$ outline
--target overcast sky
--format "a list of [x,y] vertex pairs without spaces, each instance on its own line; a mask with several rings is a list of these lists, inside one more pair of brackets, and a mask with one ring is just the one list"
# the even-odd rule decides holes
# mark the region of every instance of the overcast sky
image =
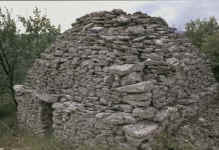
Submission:
[[107,10],[111,10],[117,8],[122,9],[129,13],[132,13],[136,11],[141,11],[148,14],[152,16],[160,16],[166,20],[170,25],[178,28],[183,29],[185,23],[192,19],[201,18],[207,18],[210,16],[215,16],[219,21],[219,0],[154,0],[152,1],[12,1],[0,1],[0,6],[3,7],[5,6],[11,10],[13,15],[17,15],[26,16],[32,15],[32,11],[35,6],[39,8],[51,19],[52,23],[56,25],[60,24],[63,31],[71,27],[70,25],[75,21],[75,19],[93,11]]

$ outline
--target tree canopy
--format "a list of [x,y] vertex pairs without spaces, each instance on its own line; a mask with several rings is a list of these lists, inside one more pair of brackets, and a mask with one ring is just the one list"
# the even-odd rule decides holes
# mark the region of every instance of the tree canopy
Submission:
[[26,72],[31,65],[35,59],[39,57],[41,52],[45,49],[55,40],[56,36],[60,34],[60,26],[57,27],[52,24],[50,20],[46,15],[41,13],[41,12],[38,8],[34,8],[33,12],[33,16],[30,16],[27,18],[20,16],[18,17],[18,21],[22,24],[25,31],[24,33],[20,33],[20,30],[17,28],[16,19],[12,18],[11,14],[8,9],[4,9],[4,10],[0,8],[0,74],[1,78],[0,85],[0,95],[9,94],[12,98],[16,105],[15,94],[13,88],[14,84],[18,84],[24,80]]

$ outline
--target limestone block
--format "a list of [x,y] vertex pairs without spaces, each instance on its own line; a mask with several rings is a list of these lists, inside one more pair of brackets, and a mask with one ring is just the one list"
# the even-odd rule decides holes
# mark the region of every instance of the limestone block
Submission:
[[135,42],[140,42],[146,38],[146,36],[141,36],[136,38],[132,41]]
[[134,72],[133,72],[128,75],[122,78],[121,83],[123,85],[133,84],[139,82],[143,81],[142,80],[142,77],[140,73]]
[[114,89],[119,92],[132,93],[140,93],[149,92],[153,89],[154,85],[154,80],[148,80],[150,81],[145,81],[134,84],[121,87]]
[[58,96],[53,94],[48,95],[50,94],[43,94],[35,93],[34,95],[41,101],[43,101],[49,103],[54,103],[58,101]]
[[32,90],[28,89],[29,88],[23,85],[14,85],[13,88],[15,91],[17,96],[21,96],[22,95],[26,92],[31,92],[29,93],[34,92]]
[[130,39],[130,37],[128,36],[120,36],[106,35],[100,35],[101,38],[107,40],[107,41],[118,40],[126,41]]
[[108,68],[108,72],[113,73],[111,74],[116,74],[123,75],[129,73],[134,65],[135,64],[125,64],[123,65],[114,65]]
[[85,25],[82,30],[83,31],[84,31],[93,26],[93,23],[88,23],[90,24]]
[[135,102],[144,101],[150,101],[152,97],[152,93],[136,93],[132,94],[128,94],[123,97],[123,100],[124,102],[129,101],[137,101]]
[[141,138],[146,139],[150,137],[153,133],[155,131],[158,129],[158,125],[154,123],[146,124],[142,123],[138,123],[138,124],[131,125],[127,125],[123,127],[124,133],[125,131],[126,136],[128,136],[136,138]]
[[89,29],[89,31],[96,32],[102,31],[104,28],[105,27],[100,27],[96,26],[98,27],[93,27]]
[[118,16],[120,17],[116,18],[116,21],[122,24],[127,24],[128,23],[130,19],[124,16]]
[[169,115],[170,117],[170,114],[175,113],[175,115],[178,110],[176,107],[168,107],[160,111],[155,115],[154,120],[155,121],[161,122],[165,120],[165,118],[166,120]]
[[175,58],[168,58],[166,61],[167,63],[171,65],[176,66],[179,64],[179,60]]
[[133,111],[133,116],[137,117],[141,119],[145,119],[152,120],[154,117],[157,111],[156,109],[152,107],[149,107],[145,109],[137,108],[136,107]]
[[138,106],[145,107],[145,108],[149,106],[151,104],[152,98],[152,93],[136,93],[138,94],[134,93],[136,94],[127,94],[127,95],[123,97],[122,102],[129,104],[135,107]]
[[141,26],[132,26],[127,28],[127,32],[129,32],[129,33],[138,35],[139,34],[143,34],[146,30]]
[[52,106],[53,109],[59,109],[63,108],[63,103],[53,103]]
[[117,106],[119,107],[119,109],[123,111],[128,113],[132,112],[133,107],[130,105],[125,104],[121,104]]
[[135,123],[136,121],[132,116],[132,115],[128,113],[123,113],[123,112],[121,113],[114,113],[106,118],[105,117],[104,122],[111,124],[118,125],[124,124],[128,124]]
[[97,114],[94,116],[98,119],[102,119],[112,114],[110,113],[106,113],[102,112]]
[[163,45],[163,41],[160,39],[156,39],[158,40],[154,40],[154,42],[155,44],[160,46]]

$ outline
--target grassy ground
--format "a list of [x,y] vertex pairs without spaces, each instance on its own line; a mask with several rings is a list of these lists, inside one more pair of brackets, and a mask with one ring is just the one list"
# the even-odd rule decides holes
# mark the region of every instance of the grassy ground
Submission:
[[26,132],[18,130],[16,123],[16,115],[15,106],[12,104],[3,104],[5,105],[0,105],[0,148],[4,148],[6,150],[14,150],[12,149],[21,150],[66,150],[66,147],[59,143],[54,139],[50,137],[37,137]]

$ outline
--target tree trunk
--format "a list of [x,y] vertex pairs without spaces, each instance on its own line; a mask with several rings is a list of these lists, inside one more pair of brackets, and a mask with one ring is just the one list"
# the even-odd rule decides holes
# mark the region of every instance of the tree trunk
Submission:
[[16,111],[17,110],[17,106],[18,104],[15,97],[15,90],[13,88],[13,83],[10,82],[10,86],[11,96],[14,103],[16,107]]

